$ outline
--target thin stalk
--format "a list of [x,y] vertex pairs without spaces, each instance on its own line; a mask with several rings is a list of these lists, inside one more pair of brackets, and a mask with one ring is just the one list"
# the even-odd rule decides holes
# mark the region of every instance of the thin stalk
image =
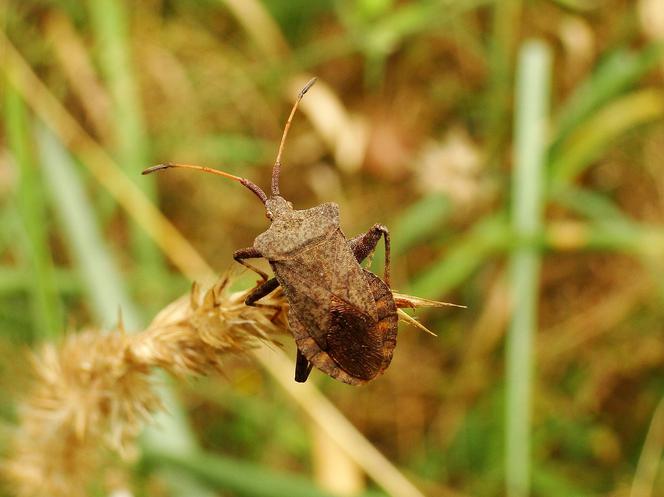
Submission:
[[[132,65],[128,16],[123,1],[115,0],[90,0],[89,5],[90,13],[100,55],[100,66],[112,98],[114,118],[112,124],[116,147],[115,154],[119,163],[131,178],[138,178],[137,173],[143,169],[151,162],[149,156],[149,144],[134,70]],[[163,269],[161,255],[152,241],[136,224],[132,222],[132,243],[138,266],[150,274],[153,270],[158,272]],[[140,187],[150,198],[154,198],[156,193],[154,179],[140,181]]]
[[11,84],[5,84],[4,110],[5,126],[9,146],[19,172],[17,207],[23,230],[23,245],[26,261],[30,271],[29,286],[33,320],[36,337],[45,339],[54,338],[62,331],[64,324],[62,310],[55,279],[53,263],[48,248],[47,217],[42,196],[39,174],[31,152],[30,134],[27,111],[23,101]]
[[81,278],[88,291],[93,312],[102,328],[108,329],[117,324],[119,309],[129,330],[139,328],[141,321],[137,310],[129,298],[119,275],[120,273],[105,244],[91,204],[77,175],[75,164],[57,139],[43,127],[38,127],[37,136],[43,174],[52,205],[76,263]]
[[[506,494],[510,497],[525,497],[530,493],[531,419],[534,352],[533,339],[537,325],[538,290],[540,267],[540,256],[537,248],[529,244],[517,244],[512,253],[510,263],[510,282],[513,313],[507,337],[506,358],[506,402],[505,429],[506,433],[505,464]],[[542,228],[542,214],[545,191],[543,186],[546,145],[551,57],[549,48],[540,41],[528,41],[520,50],[517,69],[516,98],[514,171],[512,181],[512,205],[511,220],[514,234],[521,239],[536,237]]]
[[453,243],[446,252],[445,256],[418,274],[407,288],[407,292],[411,294],[434,299],[448,292],[464,281],[486,261],[491,255],[502,251],[509,245],[511,237],[510,231],[501,213],[487,216],[476,224],[471,231]]
[[507,128],[504,124],[509,112],[512,84],[512,79],[514,60],[514,53],[520,30],[520,23],[523,0],[505,0],[493,3],[493,28],[489,58],[490,72],[491,77],[489,89],[487,117],[487,135],[489,139],[489,156],[494,156],[500,148],[506,137]]
[[301,384],[295,383],[292,379],[293,364],[282,351],[264,345],[253,350],[254,355],[272,375],[285,391],[289,393],[299,405],[325,433],[338,443],[341,448],[382,488],[390,495],[402,497],[423,497],[423,493],[416,487],[369,441],[353,425],[311,382]]
[[250,497],[333,497],[333,495],[320,489],[314,485],[312,481],[297,475],[279,473],[267,470],[254,464],[243,462],[220,456],[211,457],[204,453],[183,454],[170,452],[171,453],[148,453],[148,457],[161,466],[182,470],[195,476],[213,488],[229,491],[234,495]]
[[60,142],[70,149],[90,171],[92,175],[114,198],[149,235],[160,247],[178,269],[191,280],[210,282],[211,269],[194,248],[154,205],[128,176],[118,169],[118,165],[63,106],[37,76],[13,45],[4,32],[0,30],[0,51],[4,57],[4,64],[0,64],[0,68],[33,111],[57,136]]
[[[34,283],[34,275],[32,270],[25,268],[20,268],[5,266],[0,266],[0,295],[5,296],[21,292],[29,291]],[[80,283],[73,270],[55,267],[53,269],[53,279],[57,293],[67,296],[80,294]]]
[[550,169],[552,193],[556,195],[562,189],[583,173],[598,157],[614,144],[616,140],[630,129],[654,121],[661,120],[664,115],[664,92],[653,89],[643,89],[615,99],[581,124],[569,135],[567,140],[558,147],[550,162]]
[[664,446],[664,396],[659,402],[655,409],[643,446],[636,470],[630,493],[630,497],[651,497],[654,493],[656,486],[657,477],[662,458]]

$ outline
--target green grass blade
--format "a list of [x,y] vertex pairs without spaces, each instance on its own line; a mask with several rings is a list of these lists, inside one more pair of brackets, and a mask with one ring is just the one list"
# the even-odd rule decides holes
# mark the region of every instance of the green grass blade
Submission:
[[[433,193],[423,197],[409,206],[392,222],[388,224],[390,230],[392,259],[406,253],[408,249],[434,236],[449,217],[451,210],[451,204],[446,195],[439,193]],[[384,244],[379,244],[373,257],[371,271],[377,274],[383,274],[384,268]]]
[[519,34],[521,23],[520,23],[523,0],[506,0],[495,2],[493,6],[493,29],[489,54],[490,76],[487,112],[487,135],[489,142],[488,148],[490,157],[494,156],[504,142],[508,129],[504,124],[508,117],[511,98],[514,51]]
[[544,234],[542,241],[545,247],[554,250],[570,251],[575,250],[590,250],[620,253],[643,257],[647,259],[660,260],[664,257],[664,230],[661,226],[642,224],[626,219],[624,220],[616,220],[600,221],[587,224],[581,223],[551,223]]
[[406,292],[421,297],[435,299],[440,297],[464,281],[492,254],[506,247],[510,241],[509,230],[502,215],[488,216],[475,224],[471,231],[455,242],[448,250],[443,258],[428,267],[416,276]]
[[48,218],[42,196],[39,174],[31,150],[31,132],[26,108],[22,99],[8,82],[5,86],[4,114],[8,145],[13,154],[19,173],[19,187],[17,205],[24,234],[22,239],[30,274],[29,286],[34,327],[37,337],[46,339],[56,337],[63,329],[64,323],[60,300],[55,280],[53,263],[48,247]]
[[[530,490],[530,415],[532,400],[533,338],[537,324],[537,312],[540,257],[536,248],[529,245],[517,245],[512,252],[510,264],[510,282],[513,311],[507,338],[506,355],[506,441],[505,464],[506,492],[509,497],[523,497],[528,495]],[[548,117],[551,53],[547,46],[537,40],[524,43],[519,55],[516,88],[515,145],[515,166],[512,182],[512,205],[511,220],[514,234],[520,239],[527,239],[538,235],[541,230],[544,192],[543,184],[546,147],[546,125]]]
[[51,133],[40,127],[36,133],[45,181],[52,200],[52,205],[75,260],[82,280],[89,296],[93,312],[102,328],[110,328],[117,323],[120,308],[128,329],[138,329],[142,323],[137,310],[130,300],[119,276],[120,272],[104,243],[101,231],[94,216],[94,208],[87,198],[81,182],[77,175],[74,163],[62,145]]
[[316,487],[314,483],[307,479],[297,475],[288,475],[266,470],[256,465],[218,456],[211,457],[203,453],[186,454],[170,453],[148,454],[153,461],[165,466],[185,470],[205,482],[212,488],[229,491],[234,495],[250,497],[333,497],[333,495]]
[[[139,173],[150,164],[149,144],[147,130],[144,122],[136,77],[132,66],[128,16],[125,7],[125,2],[118,0],[89,0],[89,7],[100,56],[100,66],[111,95],[113,103],[113,127],[117,148],[115,156],[130,178],[139,178]],[[132,243],[138,266],[147,274],[158,273],[163,269],[161,255],[152,241],[141,229],[132,225]],[[142,178],[137,182],[150,198],[155,198],[156,188],[153,178]]]
[[571,134],[555,155],[551,158],[550,170],[553,192],[555,192],[578,176],[625,132],[635,127],[664,117],[664,92],[652,89],[638,91],[622,97],[612,102],[599,111]]
[[392,250],[395,255],[403,254],[409,249],[425,240],[436,233],[451,214],[451,204],[446,195],[435,193],[423,197],[407,207],[390,226],[393,240],[392,245]]
[[555,130],[554,149],[559,144],[591,115],[597,110],[622,92],[633,86],[638,80],[655,67],[664,55],[664,44],[654,44],[637,53],[630,52],[626,50],[618,50],[610,54],[606,58],[586,81],[582,83],[562,107],[555,121],[554,130]]
[[[143,320],[130,298],[120,276],[121,272],[105,245],[101,231],[94,216],[94,208],[86,196],[81,182],[76,173],[76,166],[61,143],[45,128],[39,128],[37,134],[42,166],[55,211],[75,260],[88,297],[92,304],[92,311],[102,328],[109,328],[117,324],[118,314],[121,310],[125,326],[131,331],[140,329],[143,324]],[[179,430],[174,430],[171,438],[159,437],[162,444],[167,442],[179,449],[191,446],[188,435],[177,434]],[[180,410],[171,410],[177,414]]]
[[[32,270],[20,268],[4,266],[0,266],[0,296],[8,296],[20,292],[29,291],[34,283],[34,275]],[[53,270],[53,277],[55,286],[57,293],[67,296],[72,295],[79,295],[81,290],[79,278],[73,271],[55,267]]]
[[591,219],[618,222],[624,222],[628,220],[627,217],[612,200],[605,195],[588,189],[570,186],[559,191],[551,201],[556,203]]

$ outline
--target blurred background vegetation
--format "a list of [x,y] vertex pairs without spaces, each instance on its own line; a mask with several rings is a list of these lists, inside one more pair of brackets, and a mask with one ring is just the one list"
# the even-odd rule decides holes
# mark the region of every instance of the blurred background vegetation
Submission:
[[[219,273],[229,270],[232,250],[248,246],[267,225],[261,204],[238,184],[182,171],[141,178],[142,168],[168,159],[217,167],[267,186],[282,127],[296,92],[311,74],[320,80],[304,100],[286,147],[281,192],[300,209],[331,200],[341,204],[343,230],[351,237],[379,221],[390,228],[393,242],[393,286],[401,292],[462,303],[470,308],[416,314],[439,335],[437,339],[403,327],[393,363],[384,376],[362,388],[351,388],[314,372],[310,379],[383,454],[426,496],[664,496],[664,472],[659,468],[664,440],[664,56],[664,5],[661,0],[420,0],[320,0],[142,0],[5,0],[2,4],[0,179],[0,450],[16,421],[16,406],[30,385],[26,349],[91,324],[109,330],[121,306],[128,329],[140,329],[162,306],[188,290],[191,278],[202,279],[210,266]],[[331,440],[320,426],[336,421],[300,410],[310,398],[285,390],[258,362],[229,358],[224,376],[174,385],[179,429],[198,445],[195,458],[147,450],[148,457],[117,464],[99,476],[101,496],[120,481],[137,495],[400,495],[388,484],[363,476],[367,468],[338,447],[353,451],[353,437]],[[255,277],[242,273],[238,286],[249,287]],[[176,227],[182,237],[160,217],[156,205]]]

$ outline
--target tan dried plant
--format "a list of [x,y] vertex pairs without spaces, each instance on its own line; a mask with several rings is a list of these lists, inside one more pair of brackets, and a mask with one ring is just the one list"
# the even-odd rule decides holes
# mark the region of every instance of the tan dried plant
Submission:
[[32,357],[36,379],[32,390],[19,408],[19,425],[13,436],[4,472],[13,494],[29,496],[68,496],[87,495],[86,489],[110,450],[126,457],[133,452],[136,437],[152,414],[162,406],[150,374],[156,366],[176,376],[204,375],[219,371],[225,354],[245,352],[259,341],[274,343],[285,330],[284,309],[286,304],[281,292],[275,292],[260,308],[243,305],[248,292],[229,292],[229,278],[224,278],[203,294],[195,284],[190,295],[178,299],[160,312],[145,331],[135,334],[127,334],[120,323],[117,330],[107,333],[91,330],[69,334],[58,344],[47,344]]
[[[225,277],[204,293],[195,284],[190,295],[178,299],[160,312],[145,331],[127,335],[121,323],[117,330],[107,333],[91,330],[69,334],[58,344],[46,344],[33,358],[36,379],[32,390],[19,408],[19,424],[11,440],[9,456],[4,465],[4,472],[14,494],[22,496],[84,496],[91,482],[99,476],[99,469],[113,452],[125,458],[135,453],[136,437],[154,412],[162,407],[151,374],[156,366],[178,377],[209,374],[220,371],[225,354],[245,352],[262,341],[278,345],[278,337],[286,331],[287,303],[280,289],[263,299],[260,307],[249,307],[243,303],[249,291],[231,292],[229,278]],[[438,306],[443,304],[394,293],[398,307]],[[400,310],[400,317],[411,324],[422,326]]]

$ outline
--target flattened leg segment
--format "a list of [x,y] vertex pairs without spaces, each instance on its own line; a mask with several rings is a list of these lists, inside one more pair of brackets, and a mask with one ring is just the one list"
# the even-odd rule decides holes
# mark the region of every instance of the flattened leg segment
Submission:
[[385,243],[385,267],[384,280],[390,287],[390,238],[388,228],[380,224],[375,224],[366,232],[348,241],[358,262],[360,263],[369,256],[373,254],[381,237],[384,237]]
[[248,247],[250,248],[239,249],[234,252],[233,257],[234,260],[255,272],[260,275],[263,281],[268,281],[268,275],[261,270],[246,262],[245,259],[262,258],[263,256],[259,250],[253,247]]
[[245,300],[245,304],[249,306],[254,306],[257,301],[266,296],[277,288],[278,288],[279,284],[276,278],[272,278],[260,284],[255,288],[250,293]]

